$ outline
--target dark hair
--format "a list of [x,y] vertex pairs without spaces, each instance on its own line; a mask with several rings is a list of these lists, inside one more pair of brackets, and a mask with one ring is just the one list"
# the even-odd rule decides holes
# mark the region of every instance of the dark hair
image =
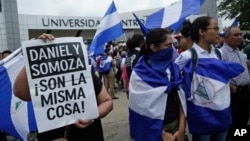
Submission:
[[126,42],[126,46],[129,50],[133,51],[131,50],[135,50],[133,49],[137,46],[136,45],[135,41],[131,38],[129,38]]
[[150,45],[153,44],[158,47],[159,47],[159,46],[162,42],[166,41],[167,37],[166,34],[171,34],[171,32],[165,29],[161,28],[155,28],[148,32],[145,43],[141,48],[140,55],[148,55],[153,54],[153,52],[150,48]]
[[174,30],[169,27],[166,27],[165,29],[172,34],[174,31]]
[[2,55],[5,54],[11,54],[13,52],[9,50],[6,50],[1,53]]
[[110,48],[112,46],[110,44],[106,44],[105,47],[106,48]]
[[134,34],[132,37],[132,38],[136,43],[136,47],[139,47],[140,46],[140,42],[144,42],[144,36],[140,34]]
[[245,33],[243,36],[244,39],[246,39],[250,40],[250,34],[249,33]]
[[105,48],[104,50],[104,54],[105,52],[106,54],[112,49]]
[[190,37],[190,27],[192,26],[190,21],[188,20],[186,20],[183,24],[180,30],[181,35],[186,38]]
[[136,47],[140,47],[140,43],[143,42],[144,42],[144,37],[140,34],[135,34],[131,37],[133,38],[129,38],[126,43],[127,48],[131,51],[135,49]]
[[198,42],[200,40],[199,29],[201,29],[205,31],[206,31],[208,26],[209,26],[211,18],[212,19],[214,18],[207,16],[203,16],[201,17],[200,17],[194,20],[192,24],[191,23],[190,21],[187,21],[183,23],[183,27],[182,34],[185,35],[184,37],[189,35],[193,41]]

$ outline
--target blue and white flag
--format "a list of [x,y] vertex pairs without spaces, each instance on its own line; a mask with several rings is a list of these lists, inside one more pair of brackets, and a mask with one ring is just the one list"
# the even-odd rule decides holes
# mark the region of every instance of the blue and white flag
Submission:
[[9,56],[0,62],[0,114],[1,112],[0,121],[0,130],[2,130],[10,135],[22,140],[27,140],[27,136],[30,131],[35,131],[36,129],[36,125],[32,103],[23,101],[15,96],[14,96],[13,92],[13,88],[14,82],[18,74],[23,67],[24,66],[24,62],[23,57],[21,52],[21,48],[19,49],[18,49]]
[[109,73],[111,68],[112,68],[112,57],[105,55],[103,56],[101,56],[100,61],[100,63],[98,69],[99,67],[99,72],[103,74],[108,74]]
[[103,18],[99,26],[98,27],[92,42],[89,49],[89,56],[94,55],[103,54],[104,52],[104,47],[105,43],[110,41],[121,36],[124,32],[122,26],[121,21],[117,12],[116,6],[115,5],[113,1],[112,2],[109,8]]
[[173,82],[169,82],[169,76],[164,77],[154,70],[145,62],[144,57],[141,57],[138,61],[134,68],[130,78],[129,89],[129,114],[130,134],[131,138],[136,141],[160,141],[162,138],[163,123],[164,119],[167,101],[168,95],[173,87],[177,88],[184,112],[186,115],[186,108],[185,95],[183,90],[178,86],[182,83],[182,79],[180,78],[178,65],[177,67],[174,63],[170,63],[168,70],[174,70],[175,73],[173,75],[175,80]]
[[163,28],[170,27],[172,30],[177,31],[181,26],[187,17],[191,15],[196,15],[200,14],[200,6],[202,1],[200,0],[181,0],[165,8],[163,8],[156,12],[148,16],[146,20],[146,25],[145,25],[148,29],[159,28],[159,27]]
[[140,27],[142,34],[143,32],[144,37],[146,37],[149,31],[141,21],[136,15],[134,12],[133,15],[135,18]]
[[238,27],[238,21],[236,17],[231,25],[232,26]]
[[244,71],[244,68],[240,64],[236,63],[231,63],[216,59],[212,58],[199,58],[197,67],[193,75],[193,65],[191,60],[188,61],[183,70],[184,74],[184,89],[188,100],[187,105],[187,120],[189,128],[190,133],[200,135],[223,132],[228,131],[231,123],[230,102],[230,95],[229,80],[238,75]]

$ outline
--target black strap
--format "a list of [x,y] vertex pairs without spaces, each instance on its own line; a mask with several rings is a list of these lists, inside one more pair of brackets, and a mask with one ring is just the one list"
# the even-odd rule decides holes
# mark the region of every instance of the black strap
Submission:
[[220,49],[215,48],[215,53],[218,58],[218,59],[222,60],[222,56],[220,51],[218,50]]
[[191,53],[192,65],[193,63],[192,71],[192,75],[196,69],[196,68],[198,64],[198,56],[196,50],[194,48],[190,48],[189,50]]
[[[192,71],[192,75],[194,73],[198,64],[198,56],[196,50],[194,48],[190,48],[189,50],[191,53],[192,65],[193,63]],[[215,53],[218,58],[218,59],[222,60],[222,56],[220,51],[218,50],[220,49],[215,48]]]

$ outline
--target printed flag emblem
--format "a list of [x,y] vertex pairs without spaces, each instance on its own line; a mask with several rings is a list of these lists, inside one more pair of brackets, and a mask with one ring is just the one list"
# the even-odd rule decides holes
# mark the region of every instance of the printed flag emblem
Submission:
[[216,92],[220,89],[216,89],[215,82],[211,81],[209,78],[198,75],[196,76],[195,77],[196,81],[194,85],[194,91],[195,103],[205,106],[206,104],[207,106],[213,103],[215,98],[216,97],[218,93]]
[[20,110],[21,108],[22,110],[22,108],[25,103],[20,100],[16,101],[18,102],[13,102],[11,113],[12,111],[12,114],[14,114]]
[[196,92],[195,90],[195,94],[196,94],[208,100],[209,100],[209,97],[207,93],[206,89],[204,85],[204,84],[203,80],[202,82],[200,82],[198,86]]

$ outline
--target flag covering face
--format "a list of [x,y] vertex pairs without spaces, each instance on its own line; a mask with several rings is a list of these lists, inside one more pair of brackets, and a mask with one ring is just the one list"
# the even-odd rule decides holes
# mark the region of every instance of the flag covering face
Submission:
[[187,105],[187,119],[190,133],[195,134],[209,134],[213,133],[224,132],[228,130],[231,123],[230,102],[230,92],[229,83],[230,79],[238,75],[243,72],[244,68],[240,64],[236,63],[230,63],[222,61],[217,59],[211,58],[199,58],[197,67],[192,78],[192,71],[193,65],[190,59],[184,67],[184,83],[186,95],[188,100]]
[[145,63],[144,56],[138,60],[138,61],[132,73],[130,78],[129,91],[129,114],[130,134],[131,138],[137,141],[160,141],[162,137],[163,120],[164,120],[166,105],[167,103],[168,91],[170,91],[173,86],[177,86],[178,91],[181,102],[185,113],[186,109],[185,98],[184,92],[178,87],[181,82],[179,74],[179,70],[177,66],[171,63],[172,70],[177,72],[174,76],[175,80],[170,83],[167,76],[163,78],[160,74]]
[[10,55],[18,55],[13,58],[8,56],[5,60],[6,62],[0,65],[0,114],[1,112],[0,121],[0,130],[2,130],[10,135],[20,139],[25,140],[27,139],[27,136],[30,131],[34,131],[36,130],[36,126],[35,122],[34,113],[31,102],[25,102],[14,96],[13,92],[13,88],[14,82],[18,74],[24,65],[23,57],[21,53],[21,49],[19,49],[14,52]]
[[169,27],[175,31],[179,29],[184,21],[185,21],[185,18],[191,15],[195,15],[200,14],[200,9],[201,1],[203,4],[203,1],[199,0],[181,0],[165,8],[163,8],[156,12],[148,16],[146,20],[146,24],[145,26],[149,29],[156,28],[160,28],[158,27],[164,28]]
[[89,56],[94,55],[96,55],[104,53],[104,47],[105,43],[115,39],[122,35],[124,32],[122,26],[121,21],[117,12],[116,6],[115,5],[113,1],[112,2],[109,8],[103,18],[99,26],[98,27],[92,42],[89,48]]

